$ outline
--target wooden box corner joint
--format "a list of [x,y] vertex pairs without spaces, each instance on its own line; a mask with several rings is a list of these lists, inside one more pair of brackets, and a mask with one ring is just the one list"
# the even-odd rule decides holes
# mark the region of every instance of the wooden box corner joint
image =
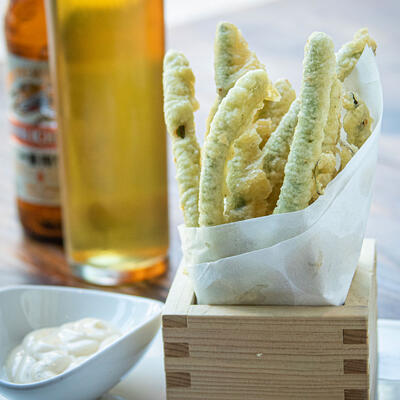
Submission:
[[363,400],[374,399],[376,382],[376,308],[375,241],[366,238],[363,245],[358,267],[345,303],[338,307],[320,306],[316,307],[272,306],[205,306],[196,304],[193,290],[187,275],[178,271],[166,303],[162,318],[167,396],[168,400],[227,399],[237,400],[245,398],[249,400],[286,399]]

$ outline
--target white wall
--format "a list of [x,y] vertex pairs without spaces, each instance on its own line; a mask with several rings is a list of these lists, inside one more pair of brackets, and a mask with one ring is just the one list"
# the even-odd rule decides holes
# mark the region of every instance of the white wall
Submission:
[[[183,24],[196,20],[206,18],[223,12],[227,10],[230,12],[236,11],[242,8],[252,7],[253,6],[262,3],[272,2],[278,0],[164,0],[165,8],[165,15],[167,27]],[[8,0],[0,0],[0,62],[4,61],[5,53],[4,28],[3,29],[4,15],[8,2]]]
[[278,0],[164,0],[165,10],[165,16],[167,25],[171,26],[183,24],[191,21],[205,18],[225,12],[233,12],[245,8],[249,8],[259,4],[276,1]]

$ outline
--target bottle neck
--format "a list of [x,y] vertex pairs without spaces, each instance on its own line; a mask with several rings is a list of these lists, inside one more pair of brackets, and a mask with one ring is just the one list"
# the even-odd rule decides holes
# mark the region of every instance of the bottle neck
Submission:
[[45,12],[43,0],[10,0],[5,17],[5,34],[8,51],[13,54],[25,58],[35,60],[47,60],[48,56],[47,49],[47,38]]

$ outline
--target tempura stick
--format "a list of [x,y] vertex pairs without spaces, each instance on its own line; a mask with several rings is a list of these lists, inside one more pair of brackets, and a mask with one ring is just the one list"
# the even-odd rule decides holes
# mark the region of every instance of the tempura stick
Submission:
[[267,178],[271,186],[271,194],[267,197],[266,208],[266,216],[272,213],[276,205],[284,178],[284,172],[294,133],[298,120],[298,115],[300,107],[300,102],[297,98],[291,105],[287,113],[281,120],[276,130],[274,131],[262,150],[263,164],[263,168]]
[[[207,121],[206,136],[209,132],[212,121],[220,103],[234,85],[237,80],[250,70],[265,69],[265,67],[258,59],[255,53],[249,49],[248,44],[242,35],[241,31],[233,24],[226,22],[220,22],[217,27],[215,42],[214,47],[215,58],[214,62],[215,78],[217,93],[217,97],[210,111]],[[268,78],[268,84],[265,93],[265,99],[274,100],[279,100],[280,95]]]
[[292,144],[285,170],[285,175],[279,198],[274,213],[283,213],[301,210],[308,206],[311,199],[313,183],[313,172],[317,162],[321,155],[321,151],[324,134],[323,130],[326,123],[329,110],[330,90],[334,76],[335,64],[334,46],[332,41],[325,33],[316,32],[311,35],[306,44],[303,65],[303,78],[300,99],[301,103],[300,110]]
[[328,116],[324,131],[324,139],[322,145],[322,154],[315,168],[315,189],[313,195],[313,199],[317,198],[317,196],[323,194],[324,190],[327,185],[336,175],[336,155],[338,151],[337,144],[340,137],[341,121],[342,95],[342,84],[336,76],[333,81],[330,93],[330,103]]
[[[290,106],[295,99],[296,98],[296,94],[290,83],[287,79],[279,79],[273,84],[278,91],[281,97],[279,101],[275,101],[265,100],[263,108],[257,113],[257,119],[270,119],[271,123],[270,125],[271,133],[278,127],[279,123],[282,118],[288,111]],[[261,148],[265,143],[263,141]]]
[[[356,111],[352,104],[354,102],[346,95],[344,107],[348,110],[345,115],[344,120],[346,127],[344,127],[345,131],[349,131],[348,137],[349,141],[345,140],[340,140],[340,157],[341,161],[340,170],[342,170],[359,148],[355,143],[359,140],[352,137],[354,136],[359,137],[361,141],[370,136],[372,119],[364,103],[360,109]],[[343,45],[336,56],[336,72],[339,80],[342,81],[352,72],[362,53],[367,44],[375,54],[377,46],[375,41],[370,36],[367,28],[363,28],[355,33],[353,40]],[[316,192],[321,195],[324,189],[336,174],[336,158],[332,152],[327,152],[323,150],[323,155],[317,164],[316,173]],[[332,119],[333,123],[331,133],[336,131],[336,119]],[[365,126],[363,126],[364,121],[369,121]],[[337,149],[335,145],[334,153],[336,154]],[[328,116],[327,126],[330,125]],[[333,86],[331,96],[332,97],[334,88]],[[338,129],[340,130],[340,124]]]
[[372,49],[375,54],[377,46],[373,38],[369,34],[367,28],[363,28],[358,31],[354,34],[353,40],[343,45],[336,55],[337,64],[336,67],[336,73],[339,79],[342,83],[346,77],[351,73],[360,57],[366,45],[368,45]]
[[226,198],[225,209],[226,222],[232,222],[257,217],[264,216],[266,200],[271,191],[271,187],[262,168],[262,162],[260,146],[261,139],[255,128],[253,128],[245,132],[234,141],[233,146],[233,155],[227,164],[227,178],[226,180],[228,191]]
[[343,106],[347,111],[344,116],[343,121],[343,127],[347,135],[347,139],[348,143],[360,148],[372,133],[372,124],[373,120],[371,116],[368,108],[364,101],[359,96],[356,92],[352,91],[353,92],[347,92],[343,99]]
[[339,139],[341,126],[341,119],[342,97],[342,84],[337,77],[334,77],[330,92],[330,96],[329,111],[327,120],[326,124],[324,128],[324,139],[322,145],[322,153],[336,153],[336,146]]
[[370,114],[369,110],[364,101],[359,98],[358,94],[354,92],[347,92],[343,99],[343,107],[347,110],[343,119],[343,127],[347,135],[347,138],[340,141],[340,157],[341,161],[340,168],[341,172],[350,160],[372,133],[372,126],[373,120]]
[[187,60],[183,54],[176,51],[171,50],[165,55],[164,62],[163,82],[164,92],[164,112],[167,129],[172,140],[172,148],[177,170],[177,178],[180,195],[180,202],[184,217],[185,225],[189,227],[194,227],[198,226],[199,215],[198,210],[199,185],[200,163],[200,150],[195,135],[194,112],[198,107],[198,103],[194,96],[194,86],[195,78]]
[[339,141],[340,147],[340,158],[341,162],[340,167],[340,172],[344,169],[347,164],[358,150],[358,149],[355,145],[350,144],[345,140],[340,139],[342,140]]
[[331,180],[335,177],[337,173],[336,166],[336,153],[328,152],[323,152],[316,164],[314,178],[315,182],[312,194],[312,201],[315,201],[319,196],[323,194],[326,187]]
[[218,225],[224,222],[223,206],[224,169],[229,150],[233,141],[249,128],[258,109],[262,107],[269,81],[267,74],[262,69],[248,72],[236,82],[235,86],[231,89],[221,103],[212,122],[210,132],[205,141],[203,152],[200,180],[199,210],[200,214],[199,221],[200,226]]
[[257,133],[261,139],[259,146],[260,149],[262,149],[267,141],[268,141],[273,131],[272,128],[272,123],[271,118],[263,119],[265,118],[259,118],[261,119],[257,119],[254,125]]

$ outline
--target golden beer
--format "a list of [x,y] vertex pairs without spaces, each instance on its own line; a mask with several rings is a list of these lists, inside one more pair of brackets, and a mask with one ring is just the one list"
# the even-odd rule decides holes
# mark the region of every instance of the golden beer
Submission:
[[166,143],[162,109],[162,62],[164,51],[163,0],[46,0],[49,29],[49,41],[53,75],[56,82],[58,119],[60,132],[62,201],[67,254],[70,262],[81,276],[90,281],[101,284],[111,284],[144,279],[158,275],[165,271],[168,240],[166,157]]

